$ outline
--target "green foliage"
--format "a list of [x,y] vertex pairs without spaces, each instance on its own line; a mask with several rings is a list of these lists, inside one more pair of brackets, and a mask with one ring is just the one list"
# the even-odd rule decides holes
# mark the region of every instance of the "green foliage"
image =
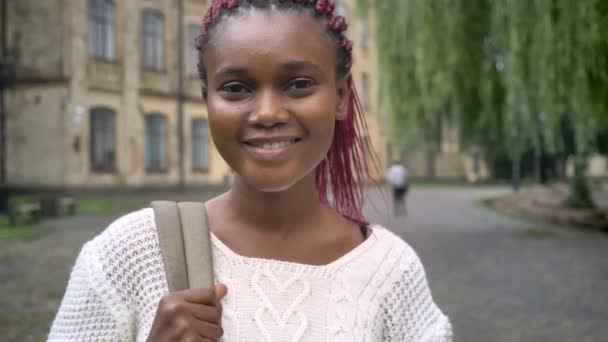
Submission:
[[359,13],[367,13],[368,5],[373,7],[377,23],[382,23],[377,30],[377,42],[383,99],[390,111],[394,138],[403,147],[437,146],[441,138],[441,126],[447,122],[459,127],[463,146],[482,145],[492,155],[506,154],[516,161],[528,150],[552,153],[566,152],[562,125],[565,116],[572,127],[574,152],[579,156],[585,156],[602,146],[598,131],[608,124],[608,0],[506,0],[502,1],[484,0],[358,0]]

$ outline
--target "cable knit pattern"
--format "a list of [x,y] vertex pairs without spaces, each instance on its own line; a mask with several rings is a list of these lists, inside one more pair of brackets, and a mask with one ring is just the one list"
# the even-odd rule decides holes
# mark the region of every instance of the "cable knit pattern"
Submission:
[[[434,303],[429,290],[423,266],[415,253],[403,240],[382,227],[374,226],[368,239],[350,252],[328,265],[316,266],[264,259],[244,257],[236,254],[212,234],[212,246],[215,278],[229,287],[228,295],[222,300],[223,310],[222,322],[225,332],[222,342],[301,342],[336,341],[353,342],[392,341],[448,342],[453,339],[449,321]],[[167,283],[152,209],[145,209],[127,215],[114,222],[106,230],[83,247],[72,272],[65,295],[50,332],[48,341],[145,341],[150,330],[158,302],[167,291]]]

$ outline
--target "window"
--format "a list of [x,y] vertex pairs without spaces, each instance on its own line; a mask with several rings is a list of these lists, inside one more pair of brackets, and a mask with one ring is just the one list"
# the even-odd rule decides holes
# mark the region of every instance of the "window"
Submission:
[[115,114],[110,108],[91,108],[90,117],[90,148],[91,166],[93,170],[100,171],[110,171],[114,170],[115,158]]
[[156,113],[146,115],[145,120],[145,144],[144,163],[146,171],[166,171],[166,119],[164,115]]
[[192,144],[192,157],[191,155],[192,163],[192,169],[196,171],[206,171],[209,167],[208,124],[206,119],[202,118],[197,118],[192,120],[192,130],[191,134]]
[[198,24],[189,24],[187,28],[187,40],[184,46],[186,50],[184,56],[186,57],[185,66],[186,73],[189,75],[198,75],[198,71],[197,67],[198,61],[198,52],[195,41],[199,34],[200,30]]
[[161,13],[155,10],[144,10],[142,17],[142,64],[144,67],[156,70],[162,70],[163,68],[163,19]]
[[88,0],[88,37],[89,53],[93,56],[103,58],[109,60],[114,60],[115,56],[114,27],[114,13],[115,9],[113,0]]
[[365,72],[364,71],[361,75],[361,103],[364,109],[369,109],[371,103],[370,98],[370,82],[369,75]]

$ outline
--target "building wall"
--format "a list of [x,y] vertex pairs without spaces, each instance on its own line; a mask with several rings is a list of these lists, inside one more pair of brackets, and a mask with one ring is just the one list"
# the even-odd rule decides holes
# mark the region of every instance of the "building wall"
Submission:
[[[379,78],[376,46],[374,41],[376,26],[374,13],[371,10],[368,14],[367,19],[359,17],[356,11],[355,1],[351,0],[343,0],[342,2],[346,7],[346,14],[349,26],[347,35],[353,42],[353,56],[354,62],[352,70],[352,75],[364,110],[369,135],[366,137],[374,151],[377,158],[379,170],[381,174],[376,176],[382,177],[383,171],[387,166],[389,157],[387,154],[389,140],[386,134],[386,112],[382,110],[378,98]],[[363,76],[365,73],[368,78],[367,97],[369,98],[368,105],[364,104],[365,91],[363,83]],[[366,19],[367,21],[367,29],[364,29]]]
[[64,133],[65,100],[67,96],[67,85],[41,85],[34,87],[15,87],[9,90],[6,95],[7,123],[7,180],[11,185],[20,186],[42,185],[46,186],[61,185],[65,182],[64,155],[65,151],[70,148]]
[[[19,53],[21,85],[11,90],[9,113],[9,184],[22,186],[99,187],[166,185],[173,186],[179,184],[178,85],[180,49],[178,27],[184,30],[184,43],[193,48],[188,32],[188,25],[199,24],[207,8],[208,0],[184,0],[183,22],[178,26],[178,2],[170,0],[115,0],[115,58],[111,60],[91,57],[88,46],[88,0],[52,0],[46,1],[24,0],[9,2],[9,39]],[[383,168],[386,159],[387,143],[377,99],[378,80],[376,51],[373,42],[373,14],[370,18],[367,48],[359,42],[361,35],[352,0],[344,0],[350,24],[349,34],[355,42],[353,75],[356,85],[361,89],[362,73],[367,73],[369,80],[369,106],[365,109],[369,134],[368,139],[378,152]],[[201,95],[201,85],[196,72],[189,72],[185,64],[182,69],[183,85],[183,103],[184,181],[188,184],[222,184],[230,178],[230,170],[214,147],[209,134],[209,170],[192,171],[191,150],[191,126],[193,118],[205,118],[207,114]],[[115,168],[110,172],[93,171],[91,167],[90,143],[91,135],[90,111],[96,107],[111,108],[115,114]],[[163,67],[159,70],[151,70],[141,66],[141,16],[144,9],[159,10],[163,19]],[[145,137],[144,117],[151,112],[161,113],[167,118],[166,172],[147,172],[144,165]],[[182,63],[191,62],[184,50]],[[31,159],[37,168],[31,168]]]
[[7,1],[6,6],[7,14],[6,33],[3,32],[6,42],[7,55],[11,55],[15,61],[14,74],[15,78],[11,86],[4,94],[6,114],[6,175],[8,184],[19,186],[41,185],[46,186],[61,186],[65,183],[64,151],[71,147],[66,137],[65,116],[68,96],[69,50],[66,27],[60,24],[68,18],[66,1],[62,0],[37,1],[33,0]]
[[17,78],[21,82],[33,82],[41,80],[54,81],[66,79],[69,73],[67,56],[69,43],[66,28],[61,23],[68,19],[67,13],[69,4],[67,0],[47,0],[43,1],[33,0],[21,0],[17,1],[7,1],[7,24],[6,41],[7,47],[16,59]]
[[[587,174],[588,176],[594,178],[608,178],[608,157],[598,154],[594,154],[588,159]],[[569,158],[566,168],[566,172],[568,177],[574,177],[574,158]]]
[[[73,125],[72,134],[81,138],[83,145],[81,152],[73,156],[70,184],[77,186],[112,186],[119,185],[140,186],[177,185],[179,181],[179,155],[177,83],[178,75],[178,33],[176,27],[178,13],[176,1],[142,0],[138,1],[116,1],[116,61],[106,61],[88,57],[86,2],[72,8],[75,17],[80,18],[75,21],[73,30],[83,43],[75,45],[72,50],[76,60],[83,61],[84,67],[74,73],[72,80],[72,109],[84,111],[85,120],[77,125]],[[183,112],[184,124],[184,179],[187,184],[216,184],[224,182],[228,170],[210,142],[210,167],[207,172],[192,171],[190,138],[191,122],[192,117],[207,117],[200,93],[200,82],[184,73],[184,84],[185,100]],[[91,109],[97,106],[108,107],[116,112],[116,172],[102,173],[91,171],[89,150],[90,134],[89,114]],[[143,9],[154,9],[162,13],[164,41],[163,69],[153,70],[142,67],[141,58],[141,17]],[[162,113],[167,120],[166,155],[166,172],[147,172],[144,165],[145,133],[144,120],[146,113]],[[184,1],[184,29],[189,22],[199,22],[200,18],[194,20],[190,11],[197,10],[200,14],[205,8],[205,1]]]

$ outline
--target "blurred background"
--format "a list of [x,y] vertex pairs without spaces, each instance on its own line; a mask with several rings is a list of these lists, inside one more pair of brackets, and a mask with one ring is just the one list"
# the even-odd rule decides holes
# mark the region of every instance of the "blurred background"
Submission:
[[[453,320],[456,341],[608,341],[608,163],[608,0],[344,0],[336,2],[336,12],[348,18],[355,62],[353,73],[370,133],[363,138],[369,151],[374,148],[380,165],[379,187],[371,186],[365,209],[370,219],[398,233],[418,251],[426,268],[436,302]],[[201,98],[194,41],[209,0],[0,0],[0,341],[43,341],[57,309],[79,248],[119,215],[144,206],[152,199],[205,200],[225,190],[230,184],[230,171],[217,152],[209,135],[206,110]],[[407,215],[394,216],[383,173],[395,160],[406,166],[410,189],[406,199]]]

